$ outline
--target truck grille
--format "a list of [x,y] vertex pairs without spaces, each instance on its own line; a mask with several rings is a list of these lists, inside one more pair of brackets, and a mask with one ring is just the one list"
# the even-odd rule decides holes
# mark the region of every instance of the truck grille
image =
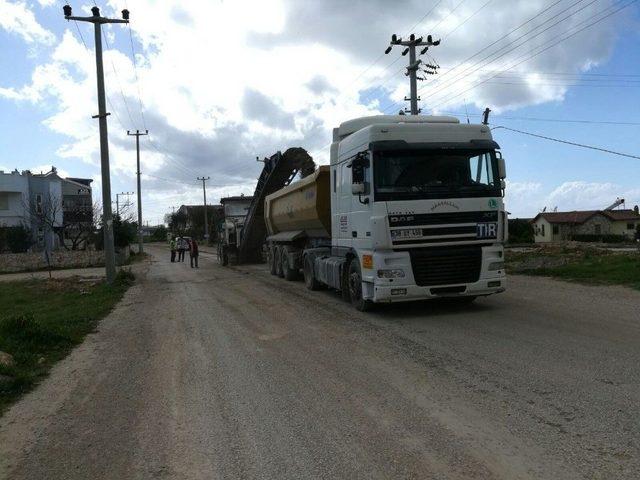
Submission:
[[482,260],[482,252],[480,247],[475,246],[471,247],[463,246],[464,247],[427,248],[413,249],[409,250],[410,258],[415,281],[418,286],[434,286],[476,282],[479,278]]
[[453,212],[439,213],[417,214],[389,215],[389,222],[391,227],[417,226],[430,225],[441,225],[465,223],[494,222],[498,220],[498,211],[470,211],[468,212]]

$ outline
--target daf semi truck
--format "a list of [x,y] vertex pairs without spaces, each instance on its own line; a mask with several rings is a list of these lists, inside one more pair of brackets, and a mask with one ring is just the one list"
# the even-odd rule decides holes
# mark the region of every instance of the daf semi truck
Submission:
[[333,131],[329,166],[321,166],[314,173],[271,194],[265,199],[265,218],[268,234],[266,247],[272,273],[293,281],[302,271],[307,288],[313,290],[325,287],[336,289],[360,311],[368,310],[373,304],[448,297],[464,302],[506,290],[503,246],[508,234],[507,214],[503,202],[506,172],[505,163],[488,126],[481,124],[461,124],[455,117],[394,115],[365,117],[346,121]]

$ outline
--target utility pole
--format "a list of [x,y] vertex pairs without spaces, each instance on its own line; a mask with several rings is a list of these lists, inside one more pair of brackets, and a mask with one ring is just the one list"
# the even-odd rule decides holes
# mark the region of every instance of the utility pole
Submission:
[[139,246],[138,251],[139,254],[143,253],[143,241],[142,218],[141,190],[141,181],[140,160],[140,156],[139,137],[142,136],[148,135],[148,130],[145,130],[145,133],[141,133],[138,129],[135,133],[131,133],[127,129],[127,135],[136,137],[137,166],[137,196],[138,218],[138,242]]
[[416,52],[416,47],[425,47],[420,51],[420,55],[426,54],[430,46],[439,46],[440,40],[433,41],[430,34],[425,42],[422,37],[416,38],[413,33],[409,36],[409,40],[404,40],[395,34],[392,35],[389,47],[385,50],[385,54],[389,54],[395,44],[406,47],[402,52],[402,57],[409,53],[409,63],[405,75],[410,77],[410,97],[405,97],[405,101],[410,101],[410,110],[405,109],[402,113],[406,112],[412,115],[418,115],[421,111],[418,107],[419,98],[417,95],[417,80],[425,81],[425,77],[418,77],[417,72],[423,67],[422,72],[428,75],[432,75],[437,73],[438,65],[429,63],[430,64],[423,63],[421,59],[417,59]]
[[[116,194],[116,204],[117,216],[121,215],[120,214],[119,203],[119,196],[128,196],[133,194],[133,192],[122,192]],[[127,203],[126,201],[125,206],[129,206],[128,200],[127,198]]]
[[111,19],[100,16],[99,8],[95,6],[91,9],[92,17],[72,17],[72,9],[68,4],[63,7],[64,19],[70,20],[93,23],[94,27],[95,47],[97,79],[98,115],[91,117],[99,119],[101,161],[103,212],[103,225],[106,277],[107,283],[112,284],[115,279],[116,272],[115,263],[115,254],[112,211],[111,206],[111,193],[107,123],[108,112],[106,112],[105,97],[104,74],[102,54],[102,42],[101,25],[108,23],[129,23],[129,13],[128,9],[122,10],[122,19]]
[[208,241],[209,236],[208,223],[207,213],[206,190],[206,186],[205,182],[211,178],[209,177],[204,177],[204,175],[201,179],[201,177],[197,177],[198,180],[202,181],[203,186],[204,208],[204,236],[205,242]]

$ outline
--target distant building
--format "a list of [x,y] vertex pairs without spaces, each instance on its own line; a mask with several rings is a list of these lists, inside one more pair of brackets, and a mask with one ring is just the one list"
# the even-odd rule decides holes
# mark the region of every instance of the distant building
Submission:
[[577,236],[598,236],[613,235],[624,236],[632,240],[635,236],[640,223],[640,214],[637,207],[633,209],[605,210],[574,211],[570,212],[541,212],[531,221],[534,228],[534,238],[536,243],[558,242],[570,240]]
[[46,173],[34,174],[27,170],[19,173],[17,169],[10,173],[0,172],[0,226],[17,226],[22,225],[31,230],[33,245],[36,249],[46,248],[52,250],[59,248],[61,244],[60,238],[64,227],[70,217],[64,218],[81,206],[86,209],[88,203],[92,221],[91,193],[90,180],[86,179],[64,179],[59,176],[54,166],[50,171]]

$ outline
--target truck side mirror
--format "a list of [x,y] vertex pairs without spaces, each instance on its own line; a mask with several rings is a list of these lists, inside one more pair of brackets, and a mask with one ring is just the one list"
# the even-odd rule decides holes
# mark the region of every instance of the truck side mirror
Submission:
[[503,157],[499,157],[498,159],[497,157],[499,178],[502,180],[506,178],[506,165],[505,160]]

